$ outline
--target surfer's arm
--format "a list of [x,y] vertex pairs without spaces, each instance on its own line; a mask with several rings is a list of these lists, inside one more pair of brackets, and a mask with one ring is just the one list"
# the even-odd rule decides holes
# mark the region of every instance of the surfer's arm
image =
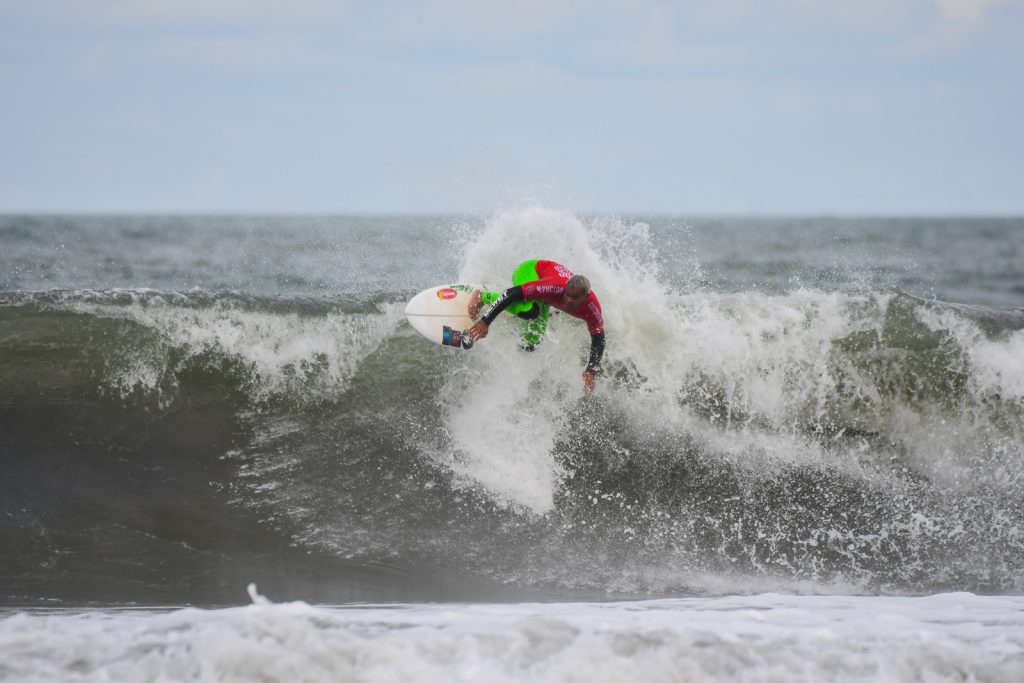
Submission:
[[474,342],[487,337],[489,326],[498,315],[514,301],[522,301],[524,298],[522,289],[519,285],[504,291],[497,299],[487,314],[473,325],[469,331]]
[[483,316],[482,321],[489,326],[494,319],[513,302],[518,301],[524,301],[523,291],[521,286],[515,286],[504,291],[498,299],[494,303],[488,313]]
[[472,293],[467,309],[469,317],[474,320],[478,319],[480,310],[484,304],[492,305],[502,296],[503,292],[480,289],[476,289]]
[[605,347],[605,333],[603,331],[591,335],[591,345],[590,354],[587,367],[587,371],[593,374],[597,374],[601,372],[601,362]]
[[603,329],[602,331],[591,335],[591,349],[588,363],[582,375],[586,392],[591,393],[595,390],[596,382],[596,376],[602,372],[600,362],[603,355],[605,344],[605,335]]
[[481,302],[488,304],[493,304],[502,296],[503,292],[499,291],[481,290]]

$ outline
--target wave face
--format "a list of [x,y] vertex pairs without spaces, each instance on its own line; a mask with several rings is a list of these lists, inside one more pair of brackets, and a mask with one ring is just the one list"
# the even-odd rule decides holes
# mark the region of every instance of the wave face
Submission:
[[487,340],[466,354],[427,344],[404,323],[402,308],[416,288],[351,285],[346,291],[279,294],[228,289],[73,288],[0,291],[0,485],[4,600],[225,601],[250,579],[288,596],[331,600],[720,593],[767,590],[1020,593],[1024,580],[1024,310],[945,302],[885,286],[828,286],[827,281],[732,291],[712,286],[698,256],[643,223],[533,209],[497,214],[479,225],[459,227],[459,270],[421,284],[453,279],[499,286],[520,260],[536,254],[554,258],[589,276],[601,298],[608,326],[606,374],[596,395],[583,396],[580,375],[589,341],[578,321],[559,315],[537,353],[519,352],[515,322],[501,317]]

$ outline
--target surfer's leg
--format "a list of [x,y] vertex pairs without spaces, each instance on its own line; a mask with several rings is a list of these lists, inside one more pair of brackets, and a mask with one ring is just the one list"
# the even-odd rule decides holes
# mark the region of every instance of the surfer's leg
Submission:
[[535,309],[530,313],[534,313],[531,317],[523,320],[523,329],[521,335],[521,344],[524,349],[528,351],[532,351],[536,345],[540,343],[546,332],[547,328],[550,311],[550,305],[538,302],[535,302]]
[[512,276],[512,282],[515,287],[526,282],[534,281],[540,279],[536,267],[539,259],[532,259],[520,263],[515,269]]
[[[512,283],[514,287],[540,278],[536,270],[537,259],[531,259],[523,262],[517,266],[512,275]],[[508,306],[507,310],[516,315],[530,311],[533,307],[533,302],[529,301],[522,301],[520,302],[513,302]],[[501,296],[502,292],[498,291],[481,290],[481,302],[489,305],[494,303]]]
[[[522,319],[521,345],[525,350],[532,350],[540,342],[546,332],[550,306],[541,302],[529,301],[515,302],[507,309]],[[538,280],[539,276],[536,269],[537,259],[533,259],[522,262],[515,270],[512,277],[513,285],[520,285],[526,282]]]
[[[525,261],[517,266],[512,275],[512,282],[513,286],[519,286],[526,282],[534,281],[539,279],[536,269],[537,259]],[[534,301],[522,301],[518,302],[514,302],[508,306],[507,310],[516,315],[529,314],[535,306]]]

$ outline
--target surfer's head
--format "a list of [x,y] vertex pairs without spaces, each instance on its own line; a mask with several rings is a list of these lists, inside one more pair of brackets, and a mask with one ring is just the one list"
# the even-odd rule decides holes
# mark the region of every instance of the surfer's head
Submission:
[[565,311],[573,311],[578,308],[586,299],[589,294],[591,287],[589,280],[585,276],[577,274],[572,276],[567,282],[563,291],[562,298]]

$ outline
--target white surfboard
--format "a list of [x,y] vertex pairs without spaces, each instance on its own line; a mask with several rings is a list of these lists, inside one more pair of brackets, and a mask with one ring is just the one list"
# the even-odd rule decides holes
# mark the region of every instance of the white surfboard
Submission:
[[419,293],[408,302],[405,312],[410,325],[420,334],[429,340],[437,344],[454,348],[467,348],[473,343],[463,344],[463,332],[468,330],[474,322],[468,315],[468,307],[472,290],[481,289],[480,285],[458,284],[450,284],[429,288]]

